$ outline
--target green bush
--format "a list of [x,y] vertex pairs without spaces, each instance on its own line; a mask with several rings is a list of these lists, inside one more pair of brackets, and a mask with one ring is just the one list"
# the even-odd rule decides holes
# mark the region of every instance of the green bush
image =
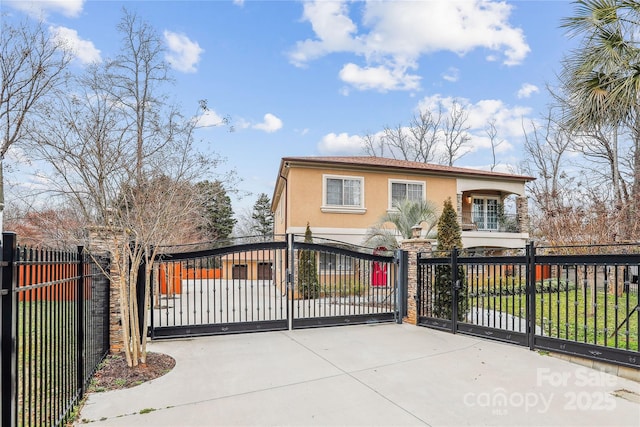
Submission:
[[[469,297],[497,296],[520,295],[526,293],[526,279],[510,276],[505,277],[485,278],[481,282],[475,281],[471,277]],[[573,290],[577,287],[574,282],[553,278],[535,282],[536,293],[559,292]]]
[[[297,285],[299,294],[305,299],[314,299],[320,296],[320,286],[317,273],[316,260],[316,254],[314,251],[306,250],[301,250],[299,253],[298,266],[298,281]],[[313,243],[312,234],[308,223],[305,233],[305,243]]]

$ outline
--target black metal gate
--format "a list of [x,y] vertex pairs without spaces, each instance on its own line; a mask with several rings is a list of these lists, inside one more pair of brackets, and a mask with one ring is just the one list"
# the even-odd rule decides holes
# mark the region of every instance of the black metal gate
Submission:
[[304,242],[291,235],[279,241],[251,243],[196,251],[167,253],[159,255],[153,264],[151,282],[150,334],[152,338],[181,337],[259,331],[269,331],[324,326],[393,321],[399,319],[397,299],[397,265],[392,253],[375,254],[369,249],[333,242],[321,244]]
[[532,244],[513,256],[461,256],[456,249],[441,257],[427,257],[423,254],[418,254],[417,308],[419,325],[493,339],[540,349],[585,357],[638,368],[640,364],[638,348],[640,332],[640,308],[638,304],[638,274],[640,258],[637,247],[626,245],[604,248],[588,248],[602,253],[586,253],[560,254],[557,248],[541,248],[540,253]]
[[[178,337],[258,331],[288,330],[287,284],[286,279],[287,245],[285,240],[237,245],[205,250],[160,255],[153,264],[151,286],[150,334],[152,338]],[[264,264],[271,265],[271,274],[265,274]]]
[[[389,322],[398,320],[397,267],[394,256],[375,254],[343,245],[335,245],[297,242],[293,242],[290,264],[294,266],[292,281],[294,291],[291,298],[292,328],[301,328],[366,323]],[[309,269],[309,262],[317,264]]]

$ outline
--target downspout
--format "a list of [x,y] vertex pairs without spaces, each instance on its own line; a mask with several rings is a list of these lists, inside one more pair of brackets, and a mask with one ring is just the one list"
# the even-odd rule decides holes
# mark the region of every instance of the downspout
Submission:
[[280,173],[279,177],[283,179],[285,183],[284,186],[284,197],[285,195],[284,204],[284,222],[285,224],[284,229],[285,235],[287,234],[288,222],[288,181],[286,177]]

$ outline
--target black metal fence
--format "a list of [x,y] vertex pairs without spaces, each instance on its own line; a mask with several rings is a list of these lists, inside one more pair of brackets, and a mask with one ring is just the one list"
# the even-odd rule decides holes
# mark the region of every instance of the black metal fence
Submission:
[[109,258],[89,255],[81,246],[72,251],[63,251],[17,247],[15,233],[3,233],[1,276],[1,341],[2,359],[0,366],[1,402],[1,426],[63,425],[83,395],[91,377],[109,350]]
[[638,347],[640,332],[640,313],[638,287],[638,271],[640,264],[640,249],[630,245],[581,248],[536,248],[531,245],[518,253],[499,256],[474,256],[456,251],[436,258],[419,256],[418,295],[418,310],[419,324],[528,346],[532,349],[541,349],[591,358],[633,367],[640,367],[640,354]]
[[157,257],[152,268],[150,331],[152,339],[159,338],[222,334],[240,332],[284,330],[288,328],[288,315],[286,273],[286,242],[281,241],[251,243],[185,252],[163,253]]
[[161,338],[281,330],[322,326],[394,321],[398,319],[397,268],[393,254],[322,239],[312,243],[305,243],[302,236],[275,236],[273,240],[240,244],[233,242],[208,249],[167,253],[163,251],[156,259],[151,269],[151,338]]
[[397,273],[398,269],[392,252],[342,244],[328,240],[317,240],[322,243],[305,243],[300,236],[294,236],[292,247],[290,265],[293,266],[292,322],[292,328],[302,328],[351,324],[398,321],[401,317],[398,313]]

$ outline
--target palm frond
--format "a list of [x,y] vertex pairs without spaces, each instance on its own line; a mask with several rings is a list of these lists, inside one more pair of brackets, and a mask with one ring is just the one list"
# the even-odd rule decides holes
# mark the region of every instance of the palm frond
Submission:
[[378,223],[369,229],[365,241],[365,245],[376,247],[383,246],[389,248],[398,248],[398,238],[409,239],[413,237],[413,229],[416,225],[420,225],[427,234],[431,233],[437,222],[438,218],[438,210],[435,204],[429,201],[414,201],[406,199],[395,204],[393,211],[388,212],[380,218]]

